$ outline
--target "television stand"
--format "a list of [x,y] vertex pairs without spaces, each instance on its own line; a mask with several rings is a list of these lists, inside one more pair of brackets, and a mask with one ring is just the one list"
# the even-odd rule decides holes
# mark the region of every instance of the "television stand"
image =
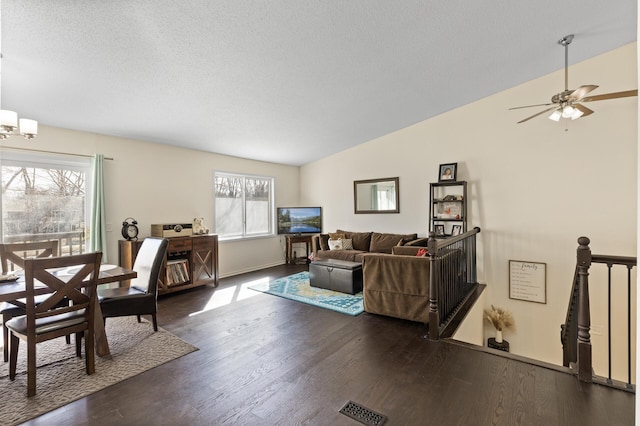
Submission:
[[306,256],[308,257],[310,253],[312,236],[311,234],[289,234],[285,235],[286,243],[286,264],[295,264],[297,259],[293,256],[293,244],[300,243],[304,243],[306,247]]

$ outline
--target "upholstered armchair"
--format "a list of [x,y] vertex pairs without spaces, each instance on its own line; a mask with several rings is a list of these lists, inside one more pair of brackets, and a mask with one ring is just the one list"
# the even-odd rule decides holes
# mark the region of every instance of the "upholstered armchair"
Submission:
[[104,321],[109,317],[113,317],[137,315],[139,323],[142,315],[151,315],[154,331],[157,331],[157,301],[158,279],[165,259],[168,243],[167,239],[149,237],[144,239],[136,257],[133,268],[137,273],[137,278],[131,280],[129,287],[121,287],[98,290],[98,297]]

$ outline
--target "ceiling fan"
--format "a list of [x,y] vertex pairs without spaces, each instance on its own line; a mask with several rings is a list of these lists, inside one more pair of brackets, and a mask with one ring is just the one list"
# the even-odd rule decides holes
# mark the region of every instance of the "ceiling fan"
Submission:
[[565,50],[565,90],[552,96],[551,103],[524,106],[509,108],[511,110],[534,107],[551,106],[518,122],[518,124],[522,123],[550,111],[553,111],[548,118],[554,121],[558,121],[562,118],[570,118],[573,120],[591,114],[595,112],[580,103],[627,97],[637,96],[638,90],[632,90],[616,92],[593,96],[585,96],[598,87],[597,85],[585,85],[581,86],[577,89],[568,89],[568,47],[575,35],[571,34],[559,39],[558,44],[564,46]]

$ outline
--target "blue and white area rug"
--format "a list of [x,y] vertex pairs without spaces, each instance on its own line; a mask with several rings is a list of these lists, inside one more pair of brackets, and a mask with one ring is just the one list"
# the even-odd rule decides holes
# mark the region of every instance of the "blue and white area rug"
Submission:
[[309,273],[305,271],[293,275],[248,287],[251,289],[312,305],[349,315],[354,316],[358,315],[364,311],[362,292],[353,295],[315,287],[311,287],[309,283]]

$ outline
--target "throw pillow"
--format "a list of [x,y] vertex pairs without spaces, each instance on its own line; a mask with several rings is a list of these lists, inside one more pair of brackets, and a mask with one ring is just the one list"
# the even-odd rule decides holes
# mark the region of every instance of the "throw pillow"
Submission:
[[428,254],[428,250],[423,248],[419,248],[416,254],[417,257],[426,257]]
[[353,250],[353,244],[352,239],[342,239],[342,249],[345,250]]
[[343,249],[343,243],[342,245],[343,240],[341,239],[333,240],[335,239],[329,239],[328,242],[330,251],[331,250],[339,250]]
[[338,233],[329,233],[329,239],[334,240],[338,240],[346,238],[344,233],[340,233],[336,232]]
[[328,242],[329,238],[329,235],[327,234],[320,234],[319,237],[320,246],[320,250],[329,250]]

